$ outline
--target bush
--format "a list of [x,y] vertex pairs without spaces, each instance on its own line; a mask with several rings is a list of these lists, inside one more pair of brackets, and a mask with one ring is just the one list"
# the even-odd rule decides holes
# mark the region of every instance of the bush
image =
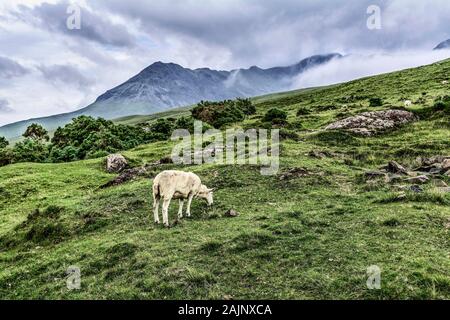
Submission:
[[194,118],[190,117],[185,117],[183,116],[176,120],[174,129],[185,129],[192,133],[194,132]]
[[283,140],[289,139],[291,140],[298,141],[299,139],[299,135],[293,131],[283,128],[280,131],[280,138]]
[[297,111],[297,117],[310,114],[311,112],[311,110],[307,108],[303,107],[301,108]]
[[64,161],[71,161],[99,156],[136,147],[137,145],[155,140],[156,135],[146,132],[144,128],[124,125],[117,125],[110,121],[100,118],[96,119],[92,117],[84,116],[80,116],[64,127],[56,130],[54,136],[51,141],[52,143],[51,161],[59,162]]
[[13,163],[14,159],[14,154],[11,148],[3,148],[1,149],[0,150],[0,167],[3,166]]
[[6,148],[9,144],[9,143],[6,139],[5,137],[0,136],[0,149]]
[[244,120],[246,116],[254,114],[256,110],[249,99],[238,99],[236,100],[227,100],[219,102],[214,102],[202,101],[191,111],[193,118],[207,123],[216,128],[220,128],[233,123],[239,122]]
[[159,119],[149,127],[152,133],[157,135],[159,139],[165,140],[171,137],[172,133],[175,128],[173,122],[168,119]]
[[55,147],[52,148],[50,154],[50,161],[58,163],[59,162],[67,162],[79,160],[78,156],[79,152],[79,149],[73,146],[70,146],[70,145],[63,148]]
[[14,162],[44,162],[47,160],[49,153],[47,145],[40,140],[36,140],[29,138],[24,139],[26,140],[16,143],[13,149],[13,157]]
[[445,96],[435,101],[435,103],[433,106],[433,110],[436,111],[443,111],[446,113],[450,114],[450,96]]
[[264,122],[270,122],[273,124],[285,124],[287,121],[287,112],[284,111],[277,108],[273,108],[269,110],[268,110],[263,119]]
[[[110,121],[100,118],[96,119],[92,117],[85,116],[81,116],[73,119],[71,123],[57,129],[50,143],[45,143],[48,139],[47,131],[39,125],[35,124],[30,125],[24,134],[25,140],[17,143],[12,149],[0,148],[0,166],[16,162],[66,162],[91,158],[102,157],[110,153],[133,148],[141,144],[158,140],[164,140],[169,137],[173,127],[172,123],[175,119],[170,120],[162,119],[157,121],[150,128],[124,125],[117,125]],[[6,145],[2,138],[1,141],[2,145]]]
[[370,107],[378,107],[383,105],[383,100],[380,98],[374,97],[369,99],[369,103]]

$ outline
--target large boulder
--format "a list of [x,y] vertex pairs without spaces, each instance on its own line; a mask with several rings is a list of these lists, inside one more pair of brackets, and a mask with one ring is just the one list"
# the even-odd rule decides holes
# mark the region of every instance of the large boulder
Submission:
[[370,136],[380,132],[397,128],[404,124],[417,120],[416,116],[410,112],[402,110],[389,110],[385,111],[378,111],[361,113],[361,114],[338,121],[327,126],[324,130],[336,130],[341,129],[365,136]]
[[126,159],[120,154],[112,154],[107,157],[106,164],[106,170],[111,173],[118,173],[124,170],[128,165],[128,163]]

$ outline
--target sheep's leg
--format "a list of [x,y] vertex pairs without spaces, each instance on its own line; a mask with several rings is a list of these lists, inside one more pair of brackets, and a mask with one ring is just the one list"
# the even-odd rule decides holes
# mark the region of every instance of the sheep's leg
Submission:
[[160,198],[158,196],[154,196],[153,203],[154,221],[157,225],[158,224],[160,223],[158,209],[159,211]]
[[187,217],[191,217],[191,204],[194,196],[192,193],[188,198],[187,211],[186,213]]
[[170,204],[171,200],[169,197],[168,199],[164,199],[162,211],[163,211],[163,222],[166,227],[169,227],[169,224],[168,211]]
[[185,200],[181,199],[179,201],[179,206],[178,217],[181,219],[183,216],[183,209],[184,201]]

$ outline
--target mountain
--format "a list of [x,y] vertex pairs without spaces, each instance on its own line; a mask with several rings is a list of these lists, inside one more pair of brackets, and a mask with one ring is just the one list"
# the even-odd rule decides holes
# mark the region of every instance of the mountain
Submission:
[[447,40],[442,42],[436,46],[433,50],[449,49],[450,47],[450,39]]
[[191,105],[203,100],[216,101],[241,97],[251,97],[291,89],[293,78],[306,70],[328,62],[333,59],[343,57],[339,54],[332,53],[323,55],[317,55],[304,59],[298,63],[290,66],[264,69],[254,66],[248,69],[238,69],[230,71],[220,71],[204,68],[192,70],[173,63],[156,62],[143,70],[131,79],[99,96],[94,103],[82,109],[69,113],[41,118],[26,120],[0,127],[0,136],[4,136],[9,139],[15,137],[20,136],[31,123],[38,123],[51,130],[70,122],[72,118],[82,115],[87,115],[112,119],[132,115],[143,115],[156,113],[177,107]]

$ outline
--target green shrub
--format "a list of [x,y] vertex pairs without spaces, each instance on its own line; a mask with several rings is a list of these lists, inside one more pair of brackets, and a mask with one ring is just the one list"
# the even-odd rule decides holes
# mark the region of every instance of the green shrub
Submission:
[[26,140],[16,143],[13,149],[13,162],[44,162],[48,159],[49,151],[47,145],[40,140],[36,140],[29,138],[24,139]]
[[[71,161],[88,158],[101,157],[106,154],[133,148],[140,144],[156,140],[157,135],[145,132],[145,128],[123,125],[117,125],[110,121],[100,118],[96,119],[92,117],[84,116],[80,116],[62,128],[57,129],[52,140],[52,150],[50,160],[56,162],[67,161]],[[156,130],[162,129],[157,127]],[[162,139],[165,137],[157,137]]]
[[9,143],[6,139],[5,137],[0,136],[0,149],[6,148],[9,144]]
[[246,99],[238,99],[236,100],[227,100],[219,102],[214,102],[202,101],[191,111],[193,118],[207,123],[216,128],[220,128],[233,123],[239,122],[244,120],[246,116],[256,113],[256,108],[252,104],[250,100]]
[[445,96],[435,101],[435,103],[433,106],[433,110],[436,111],[442,111],[445,113],[450,114],[450,96]]
[[67,162],[79,160],[78,156],[79,154],[79,148],[70,145],[63,148],[55,147],[52,148],[50,154],[50,161],[55,163],[62,162]]
[[151,132],[159,137],[164,140],[169,139],[173,131],[175,128],[174,123],[168,119],[159,119],[154,123],[150,126],[150,128]]
[[377,97],[374,97],[369,99],[369,103],[370,107],[378,107],[383,105],[383,101],[382,99]]
[[14,159],[14,154],[11,148],[3,148],[1,149],[0,150],[0,167],[3,166],[13,163]]
[[273,108],[269,110],[268,110],[265,115],[263,119],[264,122],[270,122],[273,124],[285,124],[287,121],[287,112],[277,108]]
[[280,138],[283,140],[289,139],[291,140],[298,141],[299,139],[299,135],[293,131],[283,128],[280,131]]
[[311,112],[311,110],[310,109],[305,107],[301,107],[297,112],[297,117],[310,114]]

